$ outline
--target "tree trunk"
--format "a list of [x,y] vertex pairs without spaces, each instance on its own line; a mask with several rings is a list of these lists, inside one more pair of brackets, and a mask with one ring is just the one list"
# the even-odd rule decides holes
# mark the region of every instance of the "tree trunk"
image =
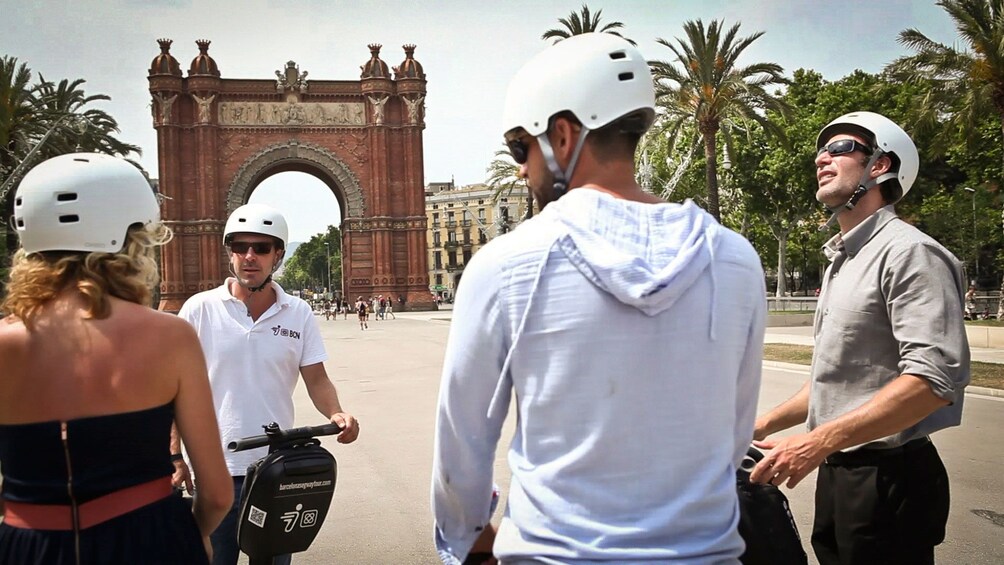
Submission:
[[708,201],[707,206],[708,211],[717,220],[721,222],[717,173],[717,165],[716,142],[717,125],[709,125],[701,124],[701,130],[705,144],[706,172],[706,185]]
[[[1002,280],[1001,289],[997,313],[997,320],[1004,318],[1004,280]],[[1002,136],[1004,136],[1004,113],[1000,115],[1001,121],[1001,128]],[[1002,229],[1004,229],[1004,210],[1002,210]],[[1004,169],[1004,162],[1002,162],[1002,169]],[[965,284],[969,284],[967,280]]]
[[775,233],[778,243],[777,286],[775,296],[781,298],[785,296],[786,292],[786,248],[789,235],[789,230],[779,230]]

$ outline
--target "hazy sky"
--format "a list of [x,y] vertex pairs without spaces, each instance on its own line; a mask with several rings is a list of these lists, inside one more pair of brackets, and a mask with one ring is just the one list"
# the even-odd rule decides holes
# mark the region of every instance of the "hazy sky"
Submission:
[[[579,0],[429,0],[425,2],[390,0],[215,0],[0,0],[0,53],[16,57],[50,80],[85,78],[85,92],[108,94],[113,100],[95,105],[111,113],[121,123],[121,139],[144,148],[140,163],[157,177],[156,135],[151,120],[147,74],[151,61],[159,52],[157,38],[173,38],[172,52],[185,73],[198,51],[194,40],[211,39],[210,51],[225,78],[274,78],[274,73],[292,59],[315,80],[359,80],[360,66],[369,59],[368,43],[383,43],[381,58],[392,67],[405,59],[401,45],[413,42],[428,79],[424,141],[425,183],[455,179],[459,185],[482,182],[495,150],[501,147],[500,114],[507,82],[523,62],[547,45],[539,36],[583,3]],[[872,73],[907,51],[895,41],[900,30],[914,27],[936,40],[952,44],[956,39],[950,19],[932,0],[845,0],[833,3],[802,0],[595,0],[587,2],[593,11],[603,9],[602,20],[624,22],[623,34],[634,39],[647,59],[671,59],[672,53],[654,41],[660,37],[676,42],[687,19],[724,19],[727,25],[741,22],[740,35],[765,32],[745,53],[739,64],[767,61],[778,62],[789,76],[796,68],[813,68],[834,81],[858,68]],[[338,220],[337,202],[324,185],[307,175],[286,172],[263,183],[251,199],[276,204],[290,217],[293,241],[303,241]],[[293,202],[273,197],[277,183],[302,185],[302,197]]]

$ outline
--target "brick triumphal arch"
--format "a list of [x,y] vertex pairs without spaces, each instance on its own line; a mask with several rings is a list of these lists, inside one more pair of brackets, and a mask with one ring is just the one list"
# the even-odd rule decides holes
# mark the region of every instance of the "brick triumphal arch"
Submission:
[[376,295],[405,298],[407,309],[433,309],[429,291],[425,235],[423,149],[425,74],[414,56],[415,45],[404,45],[405,60],[392,71],[379,56],[381,45],[369,45],[371,57],[363,66],[360,81],[309,80],[292,60],[268,79],[224,79],[208,51],[210,41],[196,41],[199,51],[184,78],[178,61],[170,54],[171,40],[163,39],[149,74],[154,126],[158,134],[159,188],[166,199],[161,213],[176,237],[162,252],[161,310],[176,311],[191,294],[218,286],[229,273],[222,247],[222,231],[229,213],[246,202],[262,180],[284,171],[304,171],[322,180],[334,193],[341,211],[343,293],[349,297]]

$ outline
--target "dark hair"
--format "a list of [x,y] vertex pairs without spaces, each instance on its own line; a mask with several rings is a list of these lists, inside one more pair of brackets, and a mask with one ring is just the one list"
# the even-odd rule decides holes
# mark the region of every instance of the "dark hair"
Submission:
[[[647,128],[648,118],[642,110],[621,117],[599,128],[589,131],[586,142],[592,145],[594,153],[601,162],[613,159],[633,159],[636,148]],[[570,111],[562,111],[552,116],[549,122],[548,131],[553,126],[555,119],[564,118],[581,127],[581,121]]]

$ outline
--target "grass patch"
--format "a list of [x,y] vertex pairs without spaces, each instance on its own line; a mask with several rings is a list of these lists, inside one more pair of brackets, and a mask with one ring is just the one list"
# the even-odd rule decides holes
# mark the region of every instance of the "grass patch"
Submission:
[[[811,364],[812,352],[813,348],[809,346],[790,344],[764,344],[764,359],[766,360],[799,364],[807,365]],[[971,366],[971,385],[997,389],[1004,389],[1004,364],[988,363],[972,361]]]

